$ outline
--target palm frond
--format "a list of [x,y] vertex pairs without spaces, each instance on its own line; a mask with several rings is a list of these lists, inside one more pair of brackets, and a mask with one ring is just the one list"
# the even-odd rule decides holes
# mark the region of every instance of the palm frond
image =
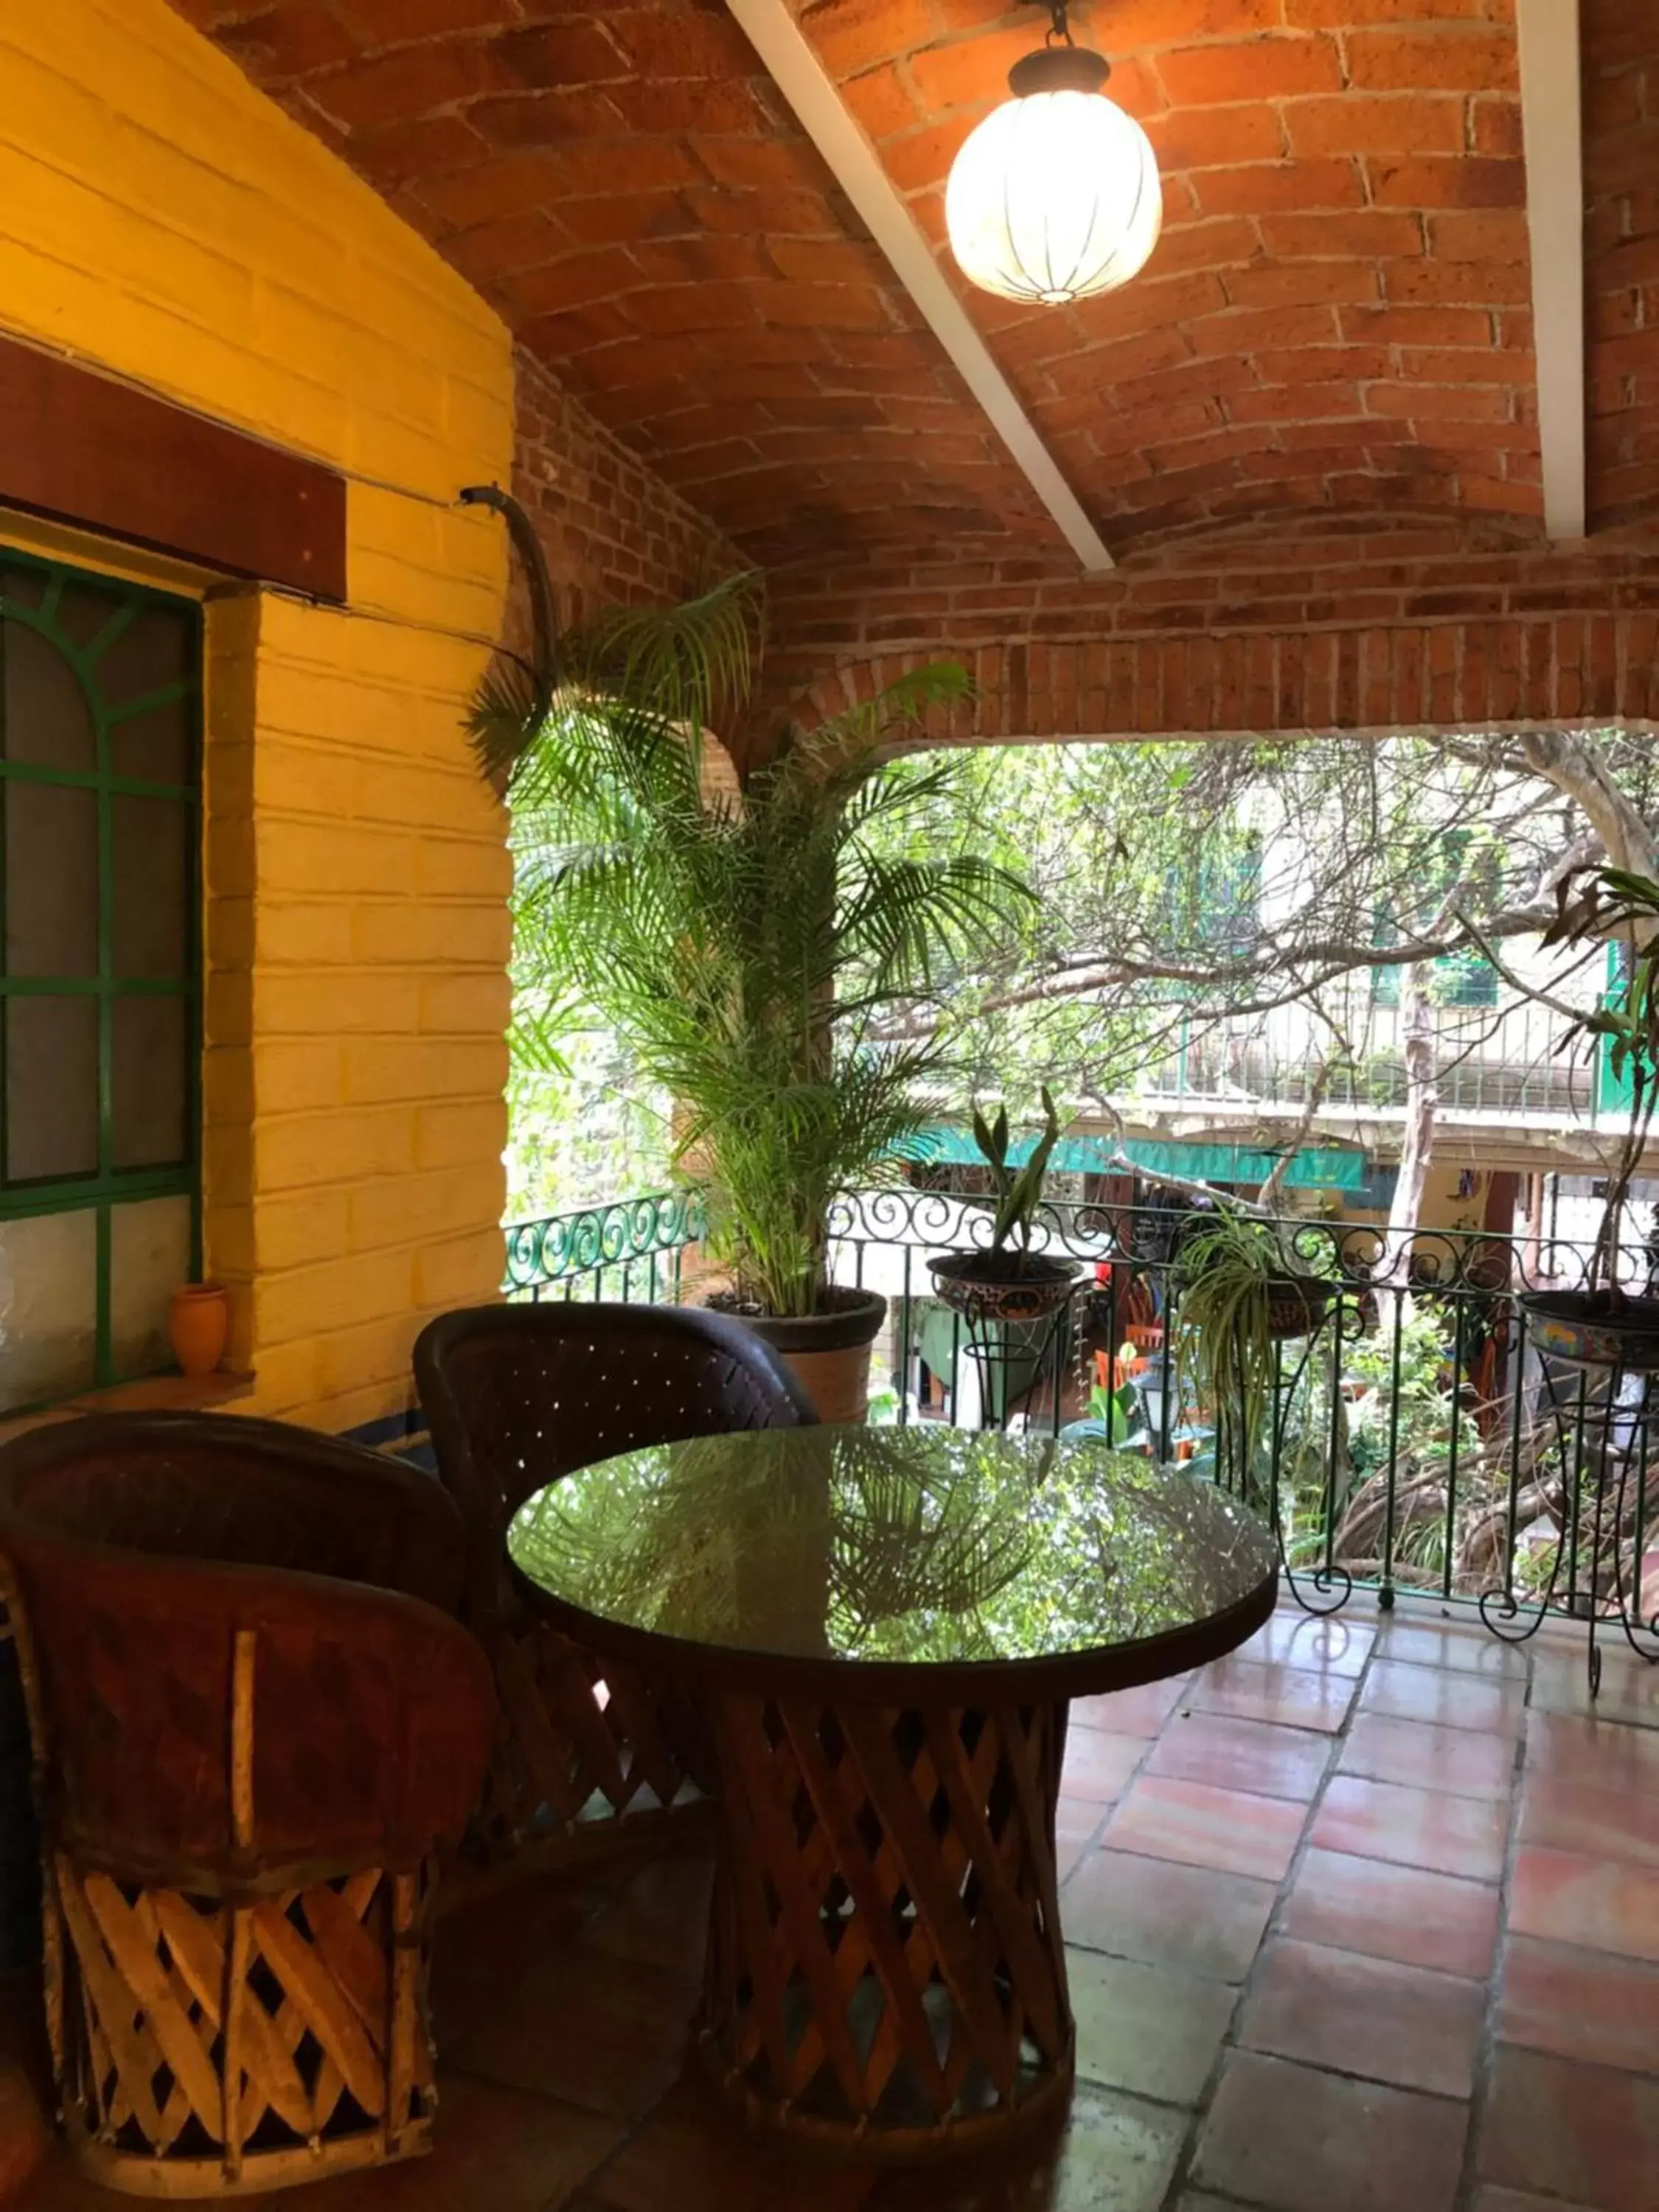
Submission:
[[[1022,922],[1030,895],[1019,878],[970,854],[943,849],[952,770],[940,764],[884,769],[868,751],[884,734],[967,689],[963,672],[944,665],[919,671],[817,738],[791,744],[749,778],[741,802],[704,797],[701,738],[713,709],[740,696],[753,677],[758,583],[736,577],[682,609],[630,611],[604,619],[568,644],[566,686],[513,769],[515,978],[524,1003],[552,1007],[573,1000],[603,1010],[647,1083],[678,1101],[679,1157],[710,1178],[710,1243],[740,1285],[778,1314],[812,1312],[825,1281],[827,1220],[836,1197],[856,1182],[892,1174],[926,1124],[925,1091],[946,1069],[949,1042],[939,1027],[896,1044],[878,1042],[872,1025],[883,1011],[933,992]],[[531,1032],[525,1048],[545,1049],[547,1036]]]
[[532,666],[519,656],[501,652],[482,678],[465,713],[464,726],[478,766],[486,781],[500,789],[508,781],[538,732],[544,705],[541,684]]
[[747,703],[757,665],[765,583],[761,571],[740,571],[679,605],[615,609],[570,633],[564,646],[570,681],[612,700],[646,702],[663,719],[700,730]]
[[931,708],[953,706],[973,696],[973,679],[961,663],[941,660],[908,672],[872,696],[816,725],[811,731],[793,732],[789,751],[794,758],[812,768],[862,758],[884,742],[922,723]]

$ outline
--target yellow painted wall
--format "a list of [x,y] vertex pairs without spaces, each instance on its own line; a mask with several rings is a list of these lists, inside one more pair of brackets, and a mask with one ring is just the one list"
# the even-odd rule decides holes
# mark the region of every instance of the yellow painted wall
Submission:
[[343,1429],[405,1403],[410,1341],[426,1313],[493,1293],[501,1269],[508,869],[501,814],[472,772],[458,717],[501,619],[506,556],[499,522],[453,505],[460,485],[509,477],[513,452],[511,344],[498,319],[391,210],[160,0],[22,0],[0,8],[0,328],[335,466],[349,475],[349,608],[325,611],[277,593],[234,590],[208,605],[206,1164],[208,1265],[234,1286],[236,1364],[252,1367],[257,1407]]

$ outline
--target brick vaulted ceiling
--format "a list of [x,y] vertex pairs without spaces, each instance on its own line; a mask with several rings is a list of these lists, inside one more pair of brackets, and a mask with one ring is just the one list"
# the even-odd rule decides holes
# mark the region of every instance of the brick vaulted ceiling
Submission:
[[[799,561],[909,547],[1054,550],[1057,531],[720,0],[174,0],[258,82],[341,153],[496,305],[523,341],[671,481],[761,559]],[[1438,516],[1539,536],[1541,501],[1515,0],[1073,0],[1076,30],[1114,59],[1113,94],[1146,125],[1164,177],[1166,229],[1147,270],[1119,294],[1061,309],[1014,307],[958,287],[991,351],[1091,517],[1119,557],[1167,538],[1297,513]],[[1591,524],[1604,527],[1659,515],[1659,7],[1651,0],[1583,0]],[[945,265],[941,198],[952,154],[1042,29],[1038,10],[985,0],[792,0],[801,27]]]

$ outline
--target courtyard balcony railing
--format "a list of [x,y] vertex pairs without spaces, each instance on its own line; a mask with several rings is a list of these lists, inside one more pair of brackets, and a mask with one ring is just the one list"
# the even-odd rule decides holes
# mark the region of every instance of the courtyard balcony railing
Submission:
[[[895,1188],[848,1195],[832,1218],[835,1279],[884,1292],[890,1314],[877,1347],[871,1419],[980,1425],[989,1419],[1054,1433],[1081,1433],[1225,1480],[1275,1522],[1291,1584],[1313,1610],[1334,1609],[1367,1589],[1386,1607],[1407,1590],[1477,1611],[1496,1634],[1519,1640],[1552,1613],[1620,1623],[1639,1650],[1659,1646],[1659,1410],[1644,1378],[1587,1376],[1540,1356],[1518,1292],[1581,1285],[1588,1255],[1581,1246],[1462,1231],[1418,1232],[1405,1265],[1390,1270],[1383,1231],[1370,1224],[1286,1217],[1282,1234],[1332,1292],[1318,1328],[1279,1348],[1266,1442],[1249,1469],[1216,1468],[1214,1409],[1197,1403],[1180,1358],[1181,1295],[1175,1252],[1180,1210],[1060,1201],[1042,1206],[1036,1243],[1079,1263],[1078,1287],[1051,1340],[1008,1346],[998,1377],[974,1357],[959,1319],[933,1297],[928,1258],[988,1239],[987,1202],[966,1194]],[[520,1224],[507,1231],[509,1297],[674,1301],[697,1294],[705,1222],[697,1193],[673,1191]],[[1650,1260],[1641,1249],[1628,1255],[1632,1279],[1644,1279]]]
[[[1527,1114],[1591,1124],[1622,1103],[1596,1049],[1565,1055],[1559,1051],[1561,1018],[1553,1009],[1506,993],[1504,1002],[1474,1003],[1451,999],[1435,1006],[1437,1085],[1442,1107],[1453,1113]],[[1298,1106],[1305,1102],[1310,1075],[1329,1042],[1329,1032],[1297,1002],[1248,1016],[1194,1020],[1172,1011],[1160,1054],[1137,1078],[1137,1096],[1146,1104],[1200,1101],[1209,1106]],[[1373,996],[1370,977],[1342,992],[1333,986],[1331,1013],[1354,1045],[1354,1060],[1327,1075],[1327,1108],[1392,1114],[1405,1108],[1407,1097],[1404,1018],[1399,1006]]]

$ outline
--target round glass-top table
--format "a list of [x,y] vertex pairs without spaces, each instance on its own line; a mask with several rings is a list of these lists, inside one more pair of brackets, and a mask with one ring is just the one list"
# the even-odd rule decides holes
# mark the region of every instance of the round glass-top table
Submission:
[[644,1449],[569,1475],[529,1498],[509,1527],[508,1553],[555,1626],[589,1650],[696,1699],[712,1733],[718,1768],[719,1850],[700,2026],[702,2050],[720,2082],[753,2116],[899,2153],[975,2137],[1036,2118],[1069,2094],[1074,2051],[1057,1894],[1054,1825],[1069,1701],[1176,1674],[1231,1650],[1262,1626],[1274,1606],[1277,1562],[1271,1530],[1209,1484],[1098,1445],[927,1426],[763,1430]]

